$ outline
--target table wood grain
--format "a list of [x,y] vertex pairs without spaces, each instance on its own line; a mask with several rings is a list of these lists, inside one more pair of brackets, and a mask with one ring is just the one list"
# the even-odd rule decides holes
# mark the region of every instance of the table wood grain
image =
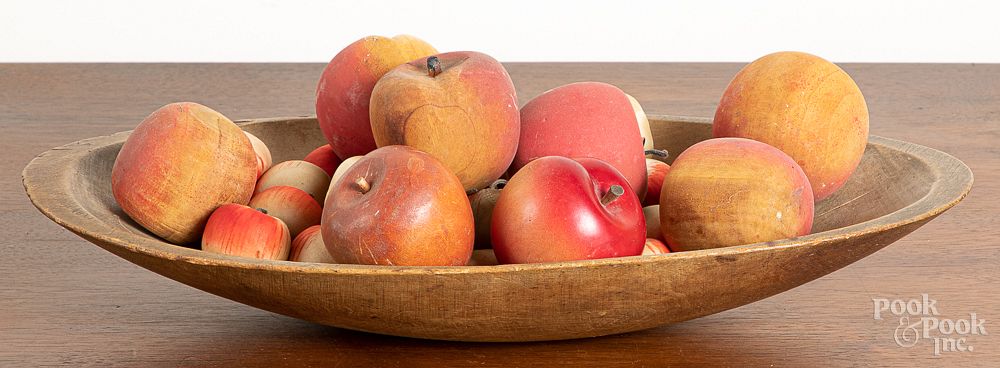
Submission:
[[[1000,287],[1000,222],[996,205],[1000,192],[1000,65],[948,64],[844,64],[865,93],[871,114],[871,133],[921,144],[948,152],[969,164],[976,176],[976,185],[964,202],[909,236],[863,260],[803,286],[747,306],[676,325],[629,334],[574,341],[500,344],[443,342],[381,336],[321,326],[262,311],[196,290],[131,265],[64,230],[34,210],[24,193],[19,173],[30,160],[44,150],[80,139],[131,129],[152,110],[174,101],[197,101],[234,118],[313,115],[313,95],[322,64],[0,64],[0,168],[0,230],[0,367],[56,365],[85,366],[532,366],[558,363],[580,366],[685,366],[695,364],[729,366],[1000,366]],[[720,95],[741,64],[609,63],[507,63],[521,102],[563,83],[591,80],[613,83],[637,98],[649,113],[712,116]],[[919,299],[923,293],[936,300],[940,318],[966,319],[974,311],[990,335],[966,336],[972,352],[947,352],[935,357],[933,340],[922,340],[909,349],[895,345],[892,334],[900,322],[895,317],[873,320],[873,298]]]

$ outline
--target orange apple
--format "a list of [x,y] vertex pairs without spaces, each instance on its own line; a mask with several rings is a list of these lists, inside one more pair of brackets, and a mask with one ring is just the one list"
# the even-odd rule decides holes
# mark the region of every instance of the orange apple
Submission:
[[202,250],[206,252],[224,254],[249,258],[275,260],[287,260],[290,249],[290,235],[287,227],[280,219],[267,215],[265,210],[257,210],[240,204],[227,204],[220,207],[212,213],[206,225],[202,240]]
[[349,45],[337,54],[325,68],[319,81],[316,94],[316,113],[320,128],[339,158],[363,155],[376,148],[369,119],[369,105],[374,85],[392,68],[412,60],[436,54],[437,50],[425,42],[415,37],[406,35],[399,35],[391,38],[379,36],[368,36]]
[[503,66],[490,56],[475,52],[451,52],[420,59],[401,65],[388,73],[376,84],[371,96],[370,115],[371,127],[376,144],[380,147],[391,145],[407,145],[430,154],[440,161],[460,179],[466,191],[471,192],[485,187],[501,176],[510,165],[518,145],[520,120],[513,83]]
[[249,207],[266,210],[267,214],[282,220],[289,229],[290,235],[293,239],[302,231],[309,227],[320,223],[322,212],[322,208],[312,196],[298,188],[289,186],[273,186],[253,196],[249,203]]
[[257,170],[257,159],[250,141],[238,126],[221,114],[197,103],[185,102],[170,104],[160,108],[144,119],[128,137],[117,156],[111,173],[111,187],[114,198],[125,213],[142,227],[171,243],[182,244],[197,242],[209,217],[216,208],[227,203],[247,204],[252,194]]
[[816,200],[824,199],[843,186],[858,165],[866,148],[869,129],[869,114],[864,96],[851,77],[835,64],[816,56],[799,52],[778,52],[760,58],[743,68],[733,79],[722,96],[714,118],[713,133],[714,137],[738,137],[751,139],[772,145],[792,157],[808,176]]

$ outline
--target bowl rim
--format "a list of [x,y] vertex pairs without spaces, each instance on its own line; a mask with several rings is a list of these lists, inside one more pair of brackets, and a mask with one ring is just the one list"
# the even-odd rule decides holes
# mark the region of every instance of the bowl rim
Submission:
[[[802,236],[766,242],[710,249],[654,255],[530,264],[515,264],[484,266],[384,266],[310,263],[287,261],[259,260],[205,252],[197,249],[171,244],[152,235],[120,231],[93,217],[88,209],[81,205],[69,190],[51,190],[68,188],[74,182],[71,177],[76,171],[62,169],[68,164],[78,163],[95,150],[122,143],[132,131],[124,131],[105,136],[84,139],[51,149],[35,157],[22,171],[22,183],[28,196],[35,207],[54,222],[88,240],[104,247],[101,243],[157,258],[206,266],[225,267],[283,272],[331,274],[378,275],[439,275],[504,273],[514,271],[538,271],[558,269],[648,264],[653,264],[670,259],[727,256],[792,247],[801,247],[874,233],[932,218],[959,203],[971,190],[974,180],[971,169],[960,160],[944,152],[920,145],[874,135],[869,136],[868,145],[881,146],[904,152],[922,161],[934,175],[934,181],[926,194],[916,201],[888,214],[848,226]],[[649,114],[649,121],[666,121],[682,123],[711,124],[712,118]],[[315,115],[236,120],[241,127],[278,122],[315,119]],[[939,184],[947,177],[959,185],[945,186]]]

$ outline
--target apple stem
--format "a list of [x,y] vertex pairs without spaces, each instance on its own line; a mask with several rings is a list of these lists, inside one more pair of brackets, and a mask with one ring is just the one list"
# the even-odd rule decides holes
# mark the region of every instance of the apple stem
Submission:
[[491,190],[492,189],[497,190],[503,189],[507,183],[507,180],[503,179],[499,179],[495,181],[490,185]]
[[669,152],[665,150],[654,149],[644,150],[644,155],[651,155],[656,156],[660,158],[665,158],[669,157]]
[[266,209],[262,208],[256,208],[256,210],[264,214],[268,214],[268,211]]
[[440,63],[439,58],[435,56],[430,56],[427,60],[428,75],[433,78],[442,72]]
[[363,194],[367,193],[370,189],[370,185],[367,180],[363,177],[359,177],[355,180],[355,184],[357,185],[361,192]]
[[625,193],[623,187],[619,185],[612,185],[606,193],[602,196],[601,201],[601,205],[607,205],[621,196]]

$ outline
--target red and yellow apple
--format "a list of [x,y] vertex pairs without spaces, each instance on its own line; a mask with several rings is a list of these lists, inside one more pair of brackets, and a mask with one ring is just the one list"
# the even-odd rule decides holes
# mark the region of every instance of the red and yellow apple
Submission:
[[385,146],[369,153],[352,165],[330,189],[321,224],[323,240],[331,256],[339,263],[381,265],[421,265],[432,266],[465,265],[470,258],[474,240],[474,221],[470,204],[459,179],[440,162],[428,154],[407,146]]
[[643,205],[646,206],[658,205],[660,202],[660,193],[662,189],[663,180],[669,171],[670,167],[668,164],[656,159],[646,158],[647,182],[647,192],[645,197],[643,200]]
[[341,161],[333,151],[331,146],[329,144],[325,144],[310,152],[303,160],[304,161],[309,162],[323,169],[328,175],[332,176]]
[[272,157],[268,148],[264,142],[254,135],[248,132],[244,132],[251,143],[257,159],[257,176],[258,178],[272,166]]
[[370,36],[361,39],[349,45],[337,54],[324,69],[317,88],[316,97],[316,113],[321,130],[339,159],[366,154],[376,148],[369,119],[369,105],[373,88],[383,75],[401,64],[438,53],[433,47],[416,37],[405,35],[399,35],[394,37]]
[[503,189],[493,211],[491,233],[494,252],[500,263],[539,263],[640,255],[645,239],[645,225],[639,200],[632,191],[627,180],[611,165],[600,160],[589,158],[572,159],[559,156],[547,156],[531,161],[515,174]]
[[289,186],[297,188],[309,194],[318,203],[323,200],[330,183],[330,177],[323,169],[311,163],[300,160],[290,160],[275,165],[261,176],[257,183],[254,196],[272,187],[279,186]]
[[284,185],[271,187],[253,196],[247,206],[254,208],[266,210],[267,214],[283,221],[289,229],[290,235],[293,239],[302,231],[309,227],[320,223],[322,212],[321,206],[312,196],[298,188]]
[[528,102],[521,110],[521,136],[512,167],[515,172],[533,160],[544,156],[585,157],[600,159],[612,165],[626,178],[632,190],[641,197],[645,195],[647,182],[643,141],[637,118],[638,114],[626,94],[616,87],[608,84],[595,82],[580,82],[566,85],[547,91]]
[[869,129],[869,115],[864,97],[852,78],[835,64],[813,55],[799,52],[778,52],[760,58],[743,68],[733,79],[722,96],[714,118],[713,133],[714,137],[742,137],[766,143],[783,151],[796,161],[809,178],[816,201],[824,199],[843,186],[858,165],[866,147]]
[[670,253],[670,250],[661,240],[652,238],[647,238],[642,252],[641,254],[644,255],[665,254]]
[[290,254],[288,260],[298,262],[327,263],[335,263],[332,257],[327,250],[323,242],[320,225],[314,225],[305,229],[296,236],[292,242]]
[[163,106],[144,119],[128,137],[117,156],[111,173],[111,190],[118,204],[129,217],[154,234],[174,244],[183,244],[197,242],[209,217],[216,208],[227,203],[247,204],[252,194],[257,171],[257,159],[250,141],[238,126],[221,114],[197,103],[183,102]]
[[661,230],[668,246],[674,251],[687,251],[764,242],[805,235],[810,232],[813,220],[814,202],[810,183],[803,171],[790,157],[778,149],[764,143],[742,138],[717,138],[700,142],[687,149],[677,157],[665,179],[660,200],[660,212]]
[[273,260],[287,260],[289,254],[291,238],[287,227],[280,219],[267,215],[265,211],[237,204],[227,204],[220,207],[213,212],[207,221],[201,243],[203,251],[249,258]]
[[376,144],[380,147],[391,145],[407,145],[430,154],[440,161],[460,179],[466,191],[474,191],[485,187],[501,176],[510,165],[517,148],[521,124],[513,83],[503,66],[490,56],[475,52],[451,52],[413,61],[399,66],[388,73],[376,84],[371,96],[370,115],[371,127]]

